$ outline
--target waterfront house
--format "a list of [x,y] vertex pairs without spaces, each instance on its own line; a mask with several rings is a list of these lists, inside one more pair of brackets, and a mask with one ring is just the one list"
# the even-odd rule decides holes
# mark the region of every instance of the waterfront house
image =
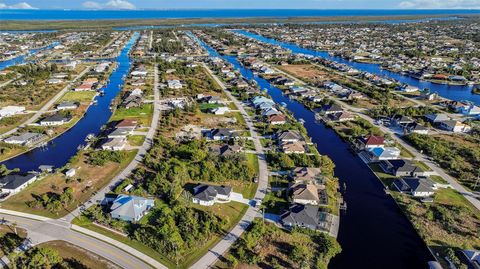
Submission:
[[115,128],[120,129],[126,130],[129,131],[133,131],[136,127],[138,123],[138,121],[137,120],[129,119],[124,119],[120,121],[115,125]]
[[277,139],[280,144],[288,142],[297,142],[301,140],[302,138],[302,137],[298,131],[295,131],[289,130],[279,133],[277,133]]
[[397,88],[398,90],[406,93],[410,93],[419,91],[419,88],[414,86],[407,85],[403,85],[403,86]]
[[425,171],[410,160],[399,159],[397,160],[382,160],[379,164],[383,171],[394,176],[399,177],[420,177],[425,176]]
[[123,137],[121,138],[110,138],[106,139],[104,143],[102,144],[102,148],[103,150],[118,151],[125,149],[125,148],[127,144],[127,139]]
[[76,169],[74,168],[70,168],[72,169],[68,169],[65,173],[65,176],[68,178],[70,178],[74,176],[75,176],[76,172]]
[[285,115],[281,114],[272,114],[274,115],[269,115],[267,118],[267,122],[272,125],[281,125],[286,123],[286,119]]
[[125,138],[131,133],[132,129],[128,128],[116,128],[108,134],[107,137],[111,139],[118,138]]
[[457,112],[464,114],[462,115],[471,116],[480,115],[480,107],[476,106],[472,104],[471,104],[467,106],[463,106],[459,107]]
[[287,154],[301,154],[305,153],[305,148],[303,144],[299,141],[295,141],[293,142],[282,142],[280,145],[282,152],[286,153]]
[[344,111],[342,112],[335,113],[331,114],[328,114],[326,118],[327,121],[338,122],[342,122],[351,121],[355,120],[355,116],[351,113]]
[[399,115],[395,115],[391,120],[394,125],[398,127],[405,127],[405,126],[414,122],[414,120],[406,116]]
[[326,224],[327,214],[320,211],[318,206],[311,205],[293,204],[289,209],[289,211],[281,215],[281,224],[288,228],[292,228],[297,227],[306,228],[314,230],[325,230]]
[[31,146],[39,143],[44,140],[45,140],[46,136],[42,134],[38,133],[32,133],[29,132],[14,136],[5,139],[4,142],[8,144],[12,144],[26,146]]
[[321,108],[320,114],[325,115],[333,114],[343,112],[343,110],[339,105],[335,104],[329,104],[331,105],[326,105]]
[[63,102],[61,103],[56,106],[57,110],[71,110],[76,109],[78,108],[78,104],[74,102]]
[[411,195],[415,197],[427,197],[432,196],[435,192],[434,183],[430,180],[426,178],[404,177],[406,178],[401,178],[394,180],[393,186],[400,192],[405,193]]
[[69,116],[65,116],[61,114],[53,114],[55,115],[48,116],[40,120],[39,124],[42,126],[57,126],[62,125],[69,122],[72,118]]
[[111,212],[110,213],[111,217],[117,219],[130,222],[136,222],[140,220],[154,205],[154,200],[141,197],[124,195],[120,194],[114,199],[112,204],[110,208]]
[[251,102],[255,108],[261,108],[259,107],[263,104],[267,104],[271,107],[272,107],[276,104],[275,103],[273,100],[263,96],[257,96],[253,98],[252,97]]
[[318,205],[320,198],[319,200],[318,190],[316,186],[317,185],[298,183],[300,184],[295,184],[290,187],[289,191],[291,194],[292,201],[295,203],[306,205],[308,204],[313,205]]
[[293,182],[298,183],[303,183],[322,184],[323,182],[323,177],[320,168],[306,167],[298,167],[294,169],[291,172],[290,176]]
[[93,85],[89,84],[82,84],[74,88],[74,91],[78,92],[81,91],[89,91],[93,90]]
[[37,175],[36,175],[32,173],[18,173],[14,172],[0,178],[0,191],[6,193],[10,193],[8,194],[13,195],[19,192],[38,179]]
[[368,135],[370,136],[357,138],[355,142],[353,143],[355,144],[357,149],[361,150],[374,148],[383,147],[384,147],[385,141],[384,142],[384,137],[380,136]]
[[216,202],[229,202],[231,198],[232,188],[227,186],[221,186],[207,185],[201,184],[193,189],[194,195],[191,202],[205,206],[212,206]]
[[374,148],[368,148],[366,152],[367,159],[371,162],[376,162],[384,160],[394,160],[399,158],[401,152],[398,148],[394,147],[378,147]]

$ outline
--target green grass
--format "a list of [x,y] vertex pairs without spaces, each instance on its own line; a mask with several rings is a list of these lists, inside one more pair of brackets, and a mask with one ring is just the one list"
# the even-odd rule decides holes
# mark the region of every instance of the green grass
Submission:
[[255,168],[255,170],[258,176],[259,170],[258,156],[256,154],[252,153],[245,153],[246,157],[248,162],[251,167]]
[[416,165],[425,171],[431,171],[430,167],[429,167],[424,163],[420,161],[415,161]]
[[443,188],[445,189],[441,189],[437,190],[435,196],[434,201],[440,203],[448,205],[453,205],[465,208],[467,208],[474,214],[475,214],[478,219],[480,219],[480,211],[475,207],[468,201],[459,193],[455,190],[450,188]]
[[176,268],[175,264],[167,258],[158,252],[151,248],[135,240],[131,240],[130,238],[122,236],[118,234],[95,225],[87,218],[83,216],[79,216],[72,221],[72,223],[81,227],[85,228],[103,235],[125,244],[145,254],[161,263],[166,266],[170,268]]
[[221,107],[225,106],[222,104],[215,104],[203,103],[199,105],[200,110],[204,111],[205,110]]
[[436,175],[433,175],[429,177],[429,178],[438,183],[443,184],[448,184],[448,181],[447,181],[440,176]]
[[132,108],[128,109],[124,108],[117,109],[112,116],[110,120],[111,121],[116,121],[124,119],[133,118],[139,119],[142,123],[142,124],[147,126],[150,125],[150,121],[153,114],[153,104],[144,104],[143,106],[136,108]]
[[145,138],[145,136],[141,135],[130,135],[132,136],[128,136],[128,141],[131,146],[142,146],[144,142]]
[[95,96],[97,93],[94,91],[85,91],[77,92],[69,91],[71,92],[67,92],[62,98],[60,98],[59,102],[71,101],[74,102],[88,102],[92,100]]
[[401,152],[400,156],[406,158],[413,158],[415,157],[411,152],[401,145],[402,144],[397,143],[396,145],[401,151]]
[[[284,210],[288,210],[288,208],[289,204],[287,199],[286,199],[284,191],[281,191],[277,192],[271,192],[267,193],[262,203],[262,204],[265,208],[265,212],[268,213],[276,214],[280,214],[284,212]],[[281,197],[278,197],[276,193],[281,193]]]

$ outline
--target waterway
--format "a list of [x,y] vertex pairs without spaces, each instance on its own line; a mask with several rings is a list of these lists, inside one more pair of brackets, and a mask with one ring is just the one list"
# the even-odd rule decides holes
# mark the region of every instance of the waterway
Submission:
[[379,64],[361,63],[350,61],[341,57],[333,56],[329,55],[326,51],[320,51],[304,48],[292,43],[281,42],[277,40],[259,35],[243,30],[233,30],[235,32],[257,40],[291,50],[293,53],[306,55],[323,58],[348,65],[359,70],[364,71],[383,77],[391,78],[403,83],[423,89],[427,88],[431,91],[437,93],[441,96],[449,99],[458,101],[467,100],[479,105],[480,105],[480,95],[472,94],[471,91],[473,86],[462,86],[437,84],[407,76],[394,72],[382,69]]
[[212,57],[220,57],[232,64],[247,80],[254,79],[262,89],[266,89],[276,103],[285,103],[288,110],[292,112],[297,121],[303,118],[305,127],[320,153],[328,156],[336,163],[335,173],[342,185],[346,182],[347,188],[344,197],[348,205],[348,210],[341,217],[339,234],[337,238],[343,249],[342,253],[332,260],[329,268],[336,269],[354,268],[385,269],[406,269],[428,268],[427,261],[434,260],[426,245],[416,232],[411,224],[390,196],[386,195],[383,189],[383,185],[359,157],[351,153],[349,146],[331,129],[316,121],[314,113],[306,108],[301,104],[284,96],[281,90],[273,86],[267,81],[253,74],[250,70],[245,68],[232,56],[222,56],[203,42],[199,40]]
[[27,57],[37,53],[38,52],[50,49],[54,47],[60,43],[58,42],[53,42],[53,43],[47,46],[41,48],[29,50],[27,54],[24,54],[5,61],[0,61],[0,71],[1,71],[11,66],[22,64],[27,62]]
[[6,161],[2,163],[10,169],[18,168],[22,171],[26,171],[37,170],[40,165],[52,165],[57,168],[65,165],[69,160],[73,156],[78,152],[78,146],[83,145],[87,135],[91,133],[97,135],[101,132],[101,127],[107,123],[112,113],[110,110],[111,101],[116,97],[123,87],[124,82],[123,77],[127,75],[131,66],[129,52],[140,34],[136,32],[122,50],[116,60],[118,63],[117,69],[112,72],[109,79],[109,83],[103,88],[105,96],[96,96],[97,104],[90,106],[84,116],[69,130],[51,141],[44,146],[33,149],[33,150]]

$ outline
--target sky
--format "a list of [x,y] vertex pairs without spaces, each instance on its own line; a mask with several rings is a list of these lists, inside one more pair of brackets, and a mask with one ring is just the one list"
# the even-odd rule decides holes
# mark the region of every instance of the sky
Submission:
[[170,0],[24,0],[0,0],[0,9],[92,9],[97,10],[101,9],[116,10],[157,9],[480,9],[480,0],[178,0],[174,1]]

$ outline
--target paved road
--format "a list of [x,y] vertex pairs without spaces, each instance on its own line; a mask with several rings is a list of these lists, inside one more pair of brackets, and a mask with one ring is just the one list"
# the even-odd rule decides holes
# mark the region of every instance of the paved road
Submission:
[[[223,255],[251,224],[255,217],[259,217],[259,213],[257,209],[253,207],[249,207],[246,213],[235,227],[218,243],[213,247],[199,260],[192,266],[189,268],[196,269],[203,269],[209,268],[215,264],[219,257]],[[205,68],[212,76],[229,98],[233,101],[240,111],[246,122],[253,140],[259,163],[259,179],[257,190],[255,196],[255,200],[263,200],[267,190],[268,184],[268,169],[265,157],[265,153],[260,141],[260,137],[255,130],[251,119],[245,110],[241,102],[236,99],[231,93],[227,91],[226,87],[213,72],[209,69],[207,65],[203,64]]]
[[41,116],[43,114],[50,110],[48,109],[53,106],[55,102],[63,96],[66,92],[70,90],[74,83],[89,71],[91,67],[87,67],[78,75],[71,81],[59,92],[51,99],[39,110],[30,118],[21,124],[20,126],[13,129],[1,135],[0,134],[0,139],[1,137],[5,137],[14,133],[18,131],[20,127],[33,123],[38,120]]
[[[424,163],[433,171],[437,174],[443,178],[457,191],[461,194],[480,211],[480,200],[477,199],[475,194],[471,192],[457,182],[458,181],[449,175],[441,168],[436,164],[429,160],[427,156],[421,153],[416,149],[403,140],[401,136],[390,129],[384,126],[380,126],[376,125],[384,132],[390,134],[392,138],[409,151],[413,154],[415,159]],[[373,124],[374,124],[375,120],[366,114],[366,110],[361,108],[354,107],[344,102],[338,98],[330,95],[328,96],[333,99],[339,103],[341,103],[343,107],[359,116]],[[296,77],[277,69],[276,70],[293,79],[299,83],[306,86],[306,83]],[[405,99],[414,101],[413,99],[404,97]]]
[[[135,157],[132,161],[123,171],[113,178],[111,182],[105,187],[102,190],[98,191],[96,195],[92,196],[89,201],[84,204],[84,208],[86,209],[96,204],[104,198],[105,194],[109,192],[130,175],[133,170],[142,162],[144,157],[153,144],[153,138],[157,129],[158,123],[160,116],[160,94],[158,90],[158,66],[155,66],[154,73],[154,112],[150,127],[146,135],[145,140],[143,144],[139,149]],[[79,207],[63,218],[61,218],[70,223],[73,219],[81,214],[81,207]]]
[[42,221],[0,213],[0,219],[4,219],[11,223],[16,223],[18,227],[28,230],[28,236],[34,245],[54,240],[62,240],[83,248],[116,263],[120,266],[127,269],[138,269],[151,268],[147,263],[113,245],[104,242],[79,232],[73,231],[66,225],[63,225],[54,220],[48,221]]

